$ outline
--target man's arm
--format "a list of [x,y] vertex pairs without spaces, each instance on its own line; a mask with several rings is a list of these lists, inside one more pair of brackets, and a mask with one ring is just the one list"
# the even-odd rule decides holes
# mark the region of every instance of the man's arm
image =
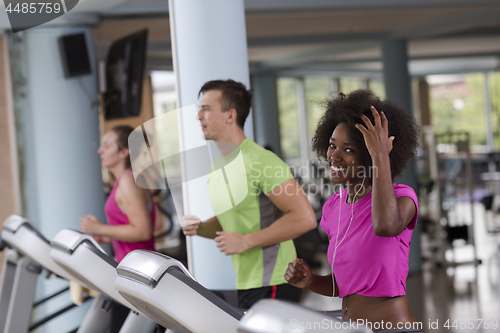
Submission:
[[198,235],[207,238],[213,239],[217,236],[216,232],[223,230],[216,216],[210,218],[205,222],[201,223],[201,222],[196,216],[190,215],[186,215],[183,217],[182,228],[183,231],[186,236],[191,236]]
[[310,230],[316,228],[317,224],[316,218],[313,210],[303,190],[295,179],[290,179],[275,188],[266,196],[285,214],[268,227],[258,231],[246,235],[246,241],[249,245],[249,248],[262,247],[280,243],[284,241],[296,238]]
[[215,240],[219,249],[227,255],[241,253],[253,248],[259,247],[263,247],[280,243],[287,240],[293,239],[316,227],[317,223],[314,212],[305,194],[300,186],[295,179],[291,179],[284,182],[267,194],[268,198],[285,214],[274,222],[270,226],[255,232],[245,235],[234,232],[217,232],[218,237]]

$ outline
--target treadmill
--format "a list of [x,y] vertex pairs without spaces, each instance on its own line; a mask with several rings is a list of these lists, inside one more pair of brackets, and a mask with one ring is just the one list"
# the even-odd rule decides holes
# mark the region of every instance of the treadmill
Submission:
[[131,310],[120,330],[121,333],[149,333],[156,329],[157,325],[154,321],[141,314],[139,310],[132,305],[119,294],[114,287],[114,282],[117,276],[116,269],[118,263],[104,252],[94,239],[89,235],[70,229],[62,229],[54,238],[51,242],[50,256],[57,264],[94,290],[99,291],[102,295],[106,295],[111,300],[119,303],[131,309]]
[[[51,249],[50,243],[29,220],[17,215],[12,215],[4,221],[1,236],[3,242],[10,248],[5,255],[2,271],[0,293],[0,328],[4,332],[27,332],[29,328],[37,277],[41,274],[48,278],[54,275],[76,282],[86,287],[91,287],[81,280],[67,272],[52,260],[49,255]],[[94,333],[104,332],[109,325],[109,315],[101,309],[102,300],[96,298],[77,332],[82,333]],[[102,328],[98,329],[92,322],[98,322]]]
[[198,283],[180,262],[160,253],[143,250],[137,250],[129,253],[119,264],[116,269],[118,275],[114,285],[119,294],[143,313],[166,328],[177,333],[193,332],[198,333],[212,332],[223,333],[236,333],[239,322],[244,314],[241,310],[234,308],[219,297]]
[[[287,301],[268,299],[261,300],[254,305],[243,315],[242,311],[234,308],[195,281],[182,263],[168,256],[154,252],[142,250],[137,250],[129,253],[116,268],[118,275],[115,282],[115,288],[121,295],[142,312],[163,326],[177,333],[191,332],[200,333],[222,332],[233,333],[317,333],[327,331],[341,333],[372,333],[372,330],[362,325],[353,325],[339,318],[338,311],[323,313],[312,310]],[[420,332],[412,329],[392,329],[383,331],[379,333],[399,333]]]
[[331,332],[344,333],[367,333],[372,331],[363,327],[357,327],[357,325],[350,326],[349,323],[313,310],[298,305],[290,302],[273,299],[262,299],[251,307],[241,321],[238,327],[238,333],[292,333],[296,332],[307,333],[321,333],[327,331]]

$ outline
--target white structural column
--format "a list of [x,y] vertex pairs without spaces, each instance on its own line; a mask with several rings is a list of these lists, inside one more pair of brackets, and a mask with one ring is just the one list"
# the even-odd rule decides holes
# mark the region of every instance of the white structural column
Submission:
[[[11,73],[17,76],[21,75],[25,77],[25,83],[14,82],[13,90],[24,89],[26,93],[25,99],[16,93],[13,101],[16,115],[19,159],[23,167],[20,172],[24,214],[36,224],[47,239],[51,239],[63,228],[79,229],[78,218],[86,214],[93,214],[104,222],[104,199],[103,186],[99,156],[96,151],[99,145],[99,133],[98,112],[95,106],[91,108],[92,101],[96,100],[97,87],[92,32],[91,27],[52,26],[35,28],[25,31],[24,38],[19,45],[22,50],[22,65],[11,67],[24,73]],[[58,37],[83,32],[86,37],[89,59],[92,66],[92,74],[68,79],[64,77],[62,62],[58,46]],[[44,325],[43,332],[68,331],[74,329],[85,313],[86,306]],[[40,284],[37,292],[38,298],[61,288],[61,284],[55,281]],[[64,299],[58,304],[57,300],[43,307],[42,312],[50,313],[67,304]]]
[[92,28],[60,27],[32,28],[25,32],[28,89],[35,175],[38,209],[39,216],[34,216],[34,223],[39,225],[46,237],[51,239],[63,228],[78,228],[78,218],[86,214],[93,214],[105,221],[103,213],[104,196],[100,160],[97,150],[100,143],[97,107],[91,105],[97,98],[96,70],[92,67],[92,74],[68,79],[64,78],[62,63],[58,46],[58,37],[83,32],[86,36],[90,64],[94,67]]
[[[230,79],[241,82],[250,88],[244,9],[244,0],[169,0],[169,8],[174,70],[176,77],[178,100],[178,106],[185,107],[194,104],[198,107],[198,93],[202,85],[209,80]],[[209,289],[235,289],[235,274],[230,259],[219,252],[213,240],[196,237],[188,237],[188,256],[189,268],[200,283]],[[208,200],[208,187],[202,182],[183,183],[184,212],[198,216],[203,220],[213,215]],[[191,112],[182,112],[179,120],[180,150],[185,151],[203,145],[199,123]],[[253,139],[252,114],[245,123],[245,135]],[[184,178],[194,166],[183,163]]]
[[[412,100],[411,83],[408,68],[408,63],[407,44],[406,40],[385,40],[382,44],[383,68],[386,98],[396,103],[413,116],[412,105]],[[417,223],[417,226],[413,232],[409,263],[409,269],[410,273],[422,271],[421,270],[420,224]],[[396,180],[397,183],[405,184],[413,188],[418,196],[418,185],[415,159],[411,159],[407,164],[406,168],[400,176]]]

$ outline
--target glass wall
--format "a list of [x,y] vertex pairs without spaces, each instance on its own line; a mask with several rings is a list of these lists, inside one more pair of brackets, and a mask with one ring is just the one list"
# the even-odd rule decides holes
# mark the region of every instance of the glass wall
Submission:
[[491,101],[492,117],[492,121],[494,140],[494,145],[495,149],[500,149],[500,72],[489,73],[490,97]]
[[[306,77],[304,80],[305,98],[306,108],[307,130],[307,141],[311,147],[311,141],[318,123],[318,122],[324,113],[327,102],[331,94],[331,79],[327,77],[326,78],[320,77]],[[316,155],[311,155],[307,158],[314,158]],[[315,153],[309,152],[313,154]]]
[[[464,130],[470,132],[471,145],[486,145],[486,130],[487,126],[485,112],[485,73],[474,73],[463,75],[443,75],[429,76],[427,79],[430,85],[430,98],[432,118],[432,125],[435,133],[443,133],[449,131],[453,131]],[[492,115],[492,123],[494,139],[494,145],[497,150],[500,146],[500,72],[489,73],[490,94]]]
[[362,87],[362,79],[354,77],[341,77],[340,80],[340,92],[347,94],[355,90],[363,88]]
[[376,96],[377,96],[381,99],[385,99],[385,90],[384,81],[382,80],[370,80],[368,84],[368,88],[373,91]]
[[[310,148],[311,141],[318,123],[324,113],[328,99],[332,97],[334,92],[338,89],[342,93],[347,94],[364,86],[373,90],[375,94],[382,98],[385,98],[385,90],[383,80],[368,80],[364,78],[348,77],[307,76],[303,78],[282,77],[277,79],[277,87],[279,116],[281,139],[281,148],[284,160],[289,164],[297,166],[301,157],[300,146],[300,140],[306,140]],[[307,122],[307,137],[301,139],[299,128],[299,109],[298,105],[297,90],[301,86],[296,84],[299,79],[304,81],[303,85],[305,100],[305,118]],[[308,155],[302,157],[308,160],[316,160],[316,154],[309,150]]]
[[299,128],[296,83],[295,78],[277,78],[277,90],[280,132],[281,149],[284,160],[290,164],[292,161],[300,159]]
[[[153,97],[155,120],[155,127],[159,152],[160,156],[170,156],[179,151],[179,139],[177,121],[177,117],[173,114],[175,121],[161,121],[162,118],[158,116],[176,109],[176,100],[174,76],[173,72],[160,71],[156,71],[151,73],[153,89]],[[180,157],[178,154],[173,157],[164,159],[165,167],[168,175],[175,175],[179,177],[181,173],[180,166]]]

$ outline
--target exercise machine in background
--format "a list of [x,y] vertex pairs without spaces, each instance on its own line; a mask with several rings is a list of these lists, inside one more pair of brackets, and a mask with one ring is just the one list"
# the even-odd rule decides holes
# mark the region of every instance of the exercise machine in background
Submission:
[[[432,260],[439,266],[455,266],[469,264],[478,266],[482,261],[478,258],[474,234],[475,219],[474,196],[475,191],[472,164],[469,133],[465,131],[455,131],[432,136],[433,142],[427,142],[430,150],[431,159],[431,168],[437,196],[436,209],[436,220],[430,222],[426,228],[429,236],[428,244],[433,254],[428,259]],[[471,255],[466,259],[457,258],[456,253],[459,248],[469,248]]]
[[[33,330],[76,307],[72,302],[58,311],[30,324],[32,310],[59,295],[68,291],[70,288],[65,288],[39,301],[33,302],[38,275],[47,278],[58,277],[74,281],[85,287],[89,288],[90,286],[56,264],[49,256],[50,248],[50,243],[36,228],[30,221],[20,216],[12,215],[3,223],[2,242],[6,246],[10,247],[5,256],[2,271],[0,293],[0,327],[2,332],[9,333],[25,332]],[[83,321],[79,328],[78,333],[98,333],[94,323],[98,323],[104,327],[103,332],[109,325],[109,316],[101,310],[99,298],[95,298],[87,314],[87,321]],[[92,298],[86,297],[85,301]]]
[[100,292],[105,301],[112,306],[114,302],[119,303],[131,309],[131,310],[120,330],[121,333],[150,333],[156,330],[156,323],[143,315],[133,306],[118,293],[114,287],[114,282],[117,275],[116,270],[117,262],[106,254],[90,235],[84,234],[74,230],[66,229],[62,229],[54,238],[51,243],[50,257],[59,265],[67,271],[78,277],[78,279],[95,290]]

